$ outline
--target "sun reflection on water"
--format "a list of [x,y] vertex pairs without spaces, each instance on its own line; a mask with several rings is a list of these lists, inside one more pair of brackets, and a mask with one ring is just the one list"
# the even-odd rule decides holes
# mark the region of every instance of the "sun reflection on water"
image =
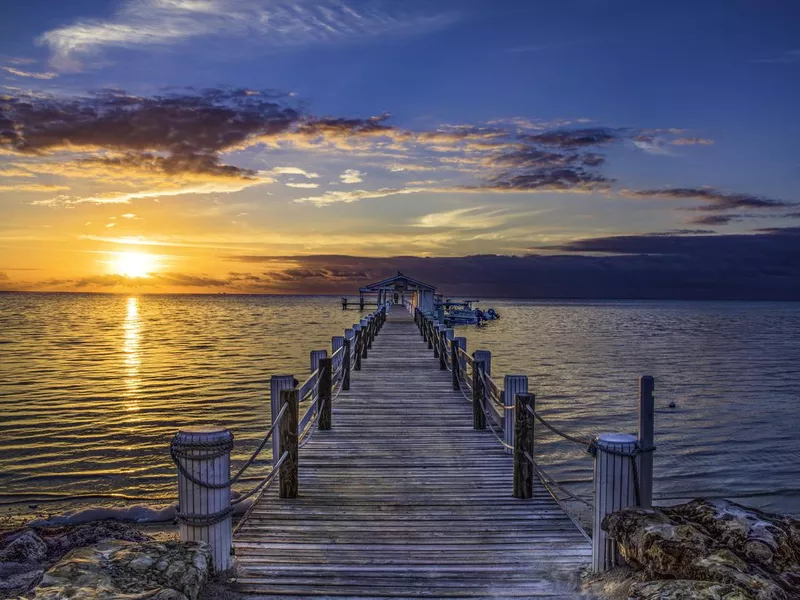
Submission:
[[126,313],[123,327],[124,335],[122,349],[124,360],[126,397],[125,408],[129,411],[139,411],[138,399],[141,385],[140,370],[141,359],[140,354],[140,330],[141,326],[139,314],[139,299],[131,296],[127,301]]

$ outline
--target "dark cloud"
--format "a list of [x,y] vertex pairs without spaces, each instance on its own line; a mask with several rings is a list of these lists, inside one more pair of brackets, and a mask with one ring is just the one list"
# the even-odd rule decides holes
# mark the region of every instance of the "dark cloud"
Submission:
[[609,144],[620,139],[622,135],[621,130],[617,130],[599,127],[597,128],[586,128],[546,132],[531,134],[524,134],[518,137],[524,140],[532,143],[563,148],[577,148]]
[[[766,229],[739,235],[707,235],[707,229],[588,239],[546,249],[562,254],[517,256],[413,257],[406,256],[382,258],[322,255],[301,257],[245,256],[228,258],[242,263],[261,264],[266,268],[258,285],[240,291],[347,294],[355,293],[360,285],[392,275],[398,270],[438,286],[438,292],[453,296],[558,298],[757,299],[800,300],[800,231],[800,227]],[[335,278],[327,274],[334,271],[353,271],[352,277]],[[281,265],[288,261],[295,263],[288,277]]]
[[582,168],[547,168],[543,169],[536,169],[521,173],[505,171],[491,176],[487,179],[485,187],[492,189],[515,190],[520,191],[542,189],[565,190],[574,190],[581,189],[585,190],[604,189],[609,187],[611,180],[601,175]]
[[212,154],[235,147],[253,137],[278,134],[286,131],[300,120],[301,116],[297,110],[282,103],[272,96],[240,90],[209,89],[197,92],[146,97],[134,96],[118,90],[106,90],[86,97],[64,98],[29,96],[4,97],[0,104],[0,127],[2,143],[19,152],[34,153],[73,147],[145,152],[162,151],[177,155]]
[[693,224],[713,226],[726,225],[732,222],[741,220],[744,216],[733,214],[711,214],[692,218],[690,222]]
[[165,157],[149,153],[128,153],[119,157],[108,157],[83,159],[78,161],[78,165],[99,166],[114,170],[126,170],[133,169],[159,175],[170,176],[188,173],[215,177],[252,178],[256,175],[255,171],[234,166],[221,164],[217,156],[205,154],[186,154],[174,155]]
[[636,190],[628,193],[633,196],[642,197],[678,199],[695,199],[707,202],[706,206],[701,206],[696,210],[713,211],[721,211],[743,209],[770,209],[780,207],[794,206],[794,203],[750,194],[724,192],[708,187],[699,188],[671,188],[644,190]]
[[710,229],[677,229],[664,232],[654,232],[647,235],[653,236],[661,236],[684,235],[694,235],[715,234],[716,232]]
[[608,188],[612,181],[599,173],[597,168],[606,162],[602,155],[594,153],[583,153],[571,150],[561,151],[533,146],[517,144],[513,149],[501,152],[487,161],[496,170],[486,178],[482,186],[488,189],[518,191],[546,189],[559,190],[586,190]]
[[352,118],[337,118],[331,117],[311,118],[300,124],[297,129],[298,133],[311,136],[328,135],[352,135],[375,134],[385,134],[395,130],[395,128],[385,123],[390,117],[389,113],[364,119]]

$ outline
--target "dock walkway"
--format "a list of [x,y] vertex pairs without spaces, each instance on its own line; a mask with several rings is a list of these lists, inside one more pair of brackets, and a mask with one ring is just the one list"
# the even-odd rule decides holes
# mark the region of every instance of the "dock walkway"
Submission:
[[234,537],[233,544],[240,570],[237,591],[254,598],[302,597],[401,598],[439,597],[447,598],[571,597],[563,582],[591,560],[591,545],[537,480],[532,500],[512,498],[513,457],[505,452],[488,430],[474,431],[472,407],[452,385],[450,372],[441,370],[407,310],[395,304],[359,371],[352,371],[350,391],[342,391],[332,406],[332,430],[318,432],[299,452],[299,498],[282,500],[273,492],[262,496]]

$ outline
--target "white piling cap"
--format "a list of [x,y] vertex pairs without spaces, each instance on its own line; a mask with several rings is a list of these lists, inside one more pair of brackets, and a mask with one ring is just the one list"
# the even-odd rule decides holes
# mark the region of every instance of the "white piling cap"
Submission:
[[636,443],[638,440],[636,436],[630,434],[618,433],[602,433],[598,435],[598,444],[625,444]]

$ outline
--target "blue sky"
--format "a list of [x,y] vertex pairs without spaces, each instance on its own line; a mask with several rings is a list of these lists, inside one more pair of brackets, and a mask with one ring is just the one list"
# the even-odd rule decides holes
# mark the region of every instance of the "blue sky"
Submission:
[[[11,129],[0,149],[0,272],[24,286],[41,285],[19,269],[42,269],[43,257],[61,247],[77,255],[72,263],[48,268],[49,281],[80,281],[81,276],[120,283],[113,262],[95,256],[146,247],[158,255],[158,271],[224,274],[236,255],[283,256],[289,269],[304,256],[324,254],[451,256],[545,252],[588,238],[654,234],[716,236],[798,225],[800,67],[800,9],[795,2],[677,2],[589,1],[463,2],[160,0],[78,1],[63,3],[35,0],[4,7],[0,33],[0,87]],[[253,116],[238,88],[280,106],[281,131],[252,127],[233,145],[225,125],[195,117],[189,108],[201,98],[206,108]],[[106,114],[122,97],[129,99],[131,117],[122,140],[118,122],[87,122],[80,110]],[[161,131],[144,141],[130,124],[148,121]],[[44,118],[44,108],[54,106],[66,116],[61,124]],[[257,118],[277,119],[276,109],[260,106]],[[160,121],[155,115],[178,106],[182,112]],[[168,137],[164,132],[177,117],[185,122]],[[113,88],[116,101],[95,94]]]

